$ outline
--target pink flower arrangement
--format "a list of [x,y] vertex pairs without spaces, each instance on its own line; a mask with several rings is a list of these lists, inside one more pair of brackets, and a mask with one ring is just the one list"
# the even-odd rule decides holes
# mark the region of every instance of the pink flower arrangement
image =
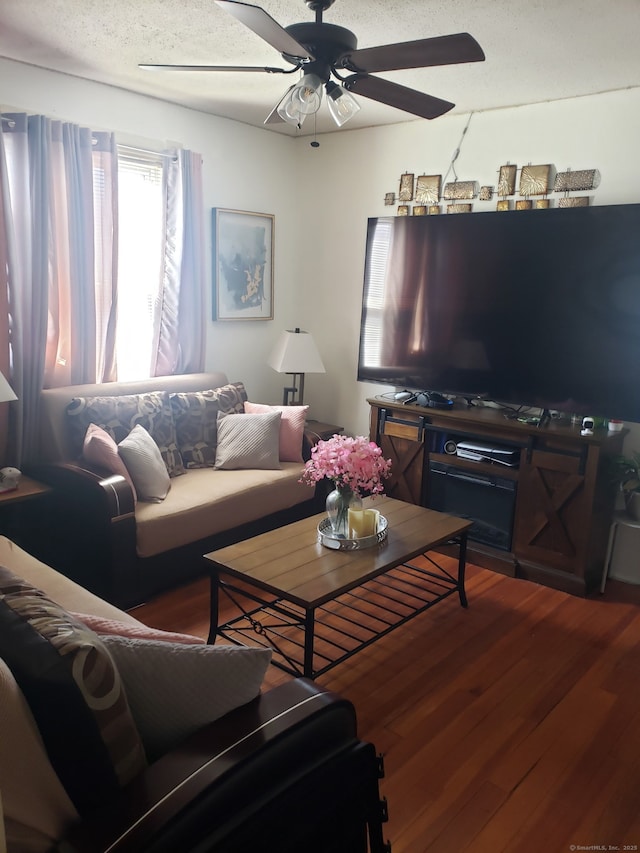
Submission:
[[332,480],[337,488],[349,490],[360,497],[376,494],[381,494],[385,491],[382,480],[390,476],[391,470],[391,460],[384,460],[380,446],[363,436],[353,437],[335,434],[330,440],[321,440],[312,448],[310,459],[306,462],[300,481],[312,485],[326,478]]

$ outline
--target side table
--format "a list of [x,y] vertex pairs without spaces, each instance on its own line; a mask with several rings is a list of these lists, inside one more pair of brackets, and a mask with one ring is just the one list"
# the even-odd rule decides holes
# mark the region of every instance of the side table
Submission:
[[340,434],[344,427],[314,420],[307,420],[305,427],[305,437],[311,446],[315,445],[320,440],[329,440],[335,434]]
[[[640,521],[634,519],[629,516],[626,511],[619,511],[614,514],[611,525],[606,556],[605,558],[601,582],[600,593],[604,593],[606,581],[609,575],[614,556],[616,543],[621,528],[625,528],[630,533],[637,531],[634,535],[637,542],[637,537],[640,536]],[[640,573],[637,580],[624,579],[628,582],[635,583],[640,582]],[[634,549],[634,554],[637,565],[637,555],[638,551]]]
[[42,497],[51,492],[51,487],[27,476],[22,475],[17,489],[0,493],[0,533],[14,540],[20,539],[20,507],[22,503]]

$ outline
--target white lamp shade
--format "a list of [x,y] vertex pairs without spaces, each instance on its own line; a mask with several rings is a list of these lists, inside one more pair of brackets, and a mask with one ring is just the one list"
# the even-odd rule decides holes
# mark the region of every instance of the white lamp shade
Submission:
[[0,402],[7,402],[17,400],[17,397],[6,379],[0,371]]
[[325,368],[311,333],[298,330],[293,331],[287,330],[282,333],[270,355],[267,363],[276,371],[282,373],[325,373]]

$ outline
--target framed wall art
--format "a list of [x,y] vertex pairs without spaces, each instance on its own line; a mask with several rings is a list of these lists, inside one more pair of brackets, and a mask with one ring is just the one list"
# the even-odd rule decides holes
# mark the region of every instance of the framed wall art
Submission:
[[497,192],[499,196],[505,197],[514,194],[515,190],[517,165],[508,163],[500,167],[499,171],[498,186]]
[[212,208],[213,283],[213,320],[273,320],[273,291],[274,215],[216,208]]
[[446,183],[444,187],[443,198],[446,200],[451,200],[470,199],[475,198],[477,191],[477,185],[475,181],[457,181]]
[[398,197],[399,201],[404,202],[413,200],[414,188],[414,173],[403,173],[400,178],[399,190]]
[[571,197],[569,196],[559,199],[558,207],[561,208],[585,207],[589,206],[590,200],[590,196],[575,196]]
[[544,195],[550,191],[551,172],[552,168],[551,164],[543,165],[527,165],[522,167],[520,178],[519,191],[520,196],[528,197],[534,195]]
[[415,197],[415,202],[421,205],[437,204],[440,198],[441,184],[441,175],[419,175],[416,180]]

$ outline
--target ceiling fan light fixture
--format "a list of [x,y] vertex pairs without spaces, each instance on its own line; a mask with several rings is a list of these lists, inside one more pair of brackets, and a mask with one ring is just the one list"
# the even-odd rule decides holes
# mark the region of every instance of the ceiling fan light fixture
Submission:
[[299,128],[301,127],[307,115],[301,113],[299,107],[299,102],[295,96],[296,85],[292,85],[286,92],[276,107],[275,110],[282,120],[290,124]]
[[342,126],[360,110],[360,106],[356,99],[345,89],[332,81],[326,83],[327,100],[327,104],[332,117],[338,127]]
[[306,73],[301,80],[294,88],[292,92],[292,98],[301,114],[306,116],[317,112],[320,106],[322,97],[322,86],[323,82],[318,75],[311,73]]

